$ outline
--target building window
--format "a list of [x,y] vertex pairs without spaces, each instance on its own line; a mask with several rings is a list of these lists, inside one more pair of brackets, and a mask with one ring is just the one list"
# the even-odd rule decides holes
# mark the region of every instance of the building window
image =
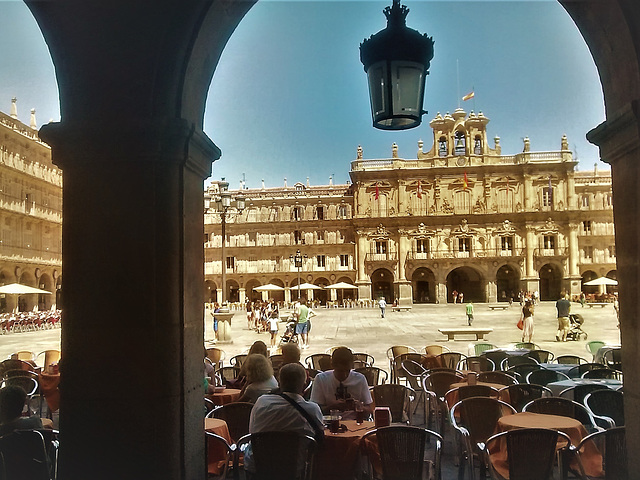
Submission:
[[466,190],[464,191],[459,191],[455,192],[454,197],[454,208],[456,213],[470,213],[470,192]]
[[230,270],[234,270],[235,266],[235,257],[226,257],[226,269]]
[[316,209],[316,219],[319,220],[324,220],[324,206],[317,206]]
[[584,246],[584,258],[589,260],[593,259],[593,246]]
[[428,239],[417,239],[416,242],[416,253],[428,253],[428,249],[429,241]]
[[324,268],[325,266],[325,262],[326,258],[325,255],[317,255],[317,266],[320,268]]
[[590,204],[590,202],[589,195],[587,194],[581,196],[581,207],[584,208],[588,208]]
[[542,191],[542,206],[545,207],[552,207],[553,203],[553,187],[544,187]]
[[615,245],[612,245],[608,247],[609,252],[609,256],[611,257],[615,257],[616,255],[616,249]]
[[438,144],[438,152],[440,157],[446,157],[447,155],[447,142],[445,137],[440,137]]
[[387,241],[376,241],[375,244],[375,253],[378,254],[386,254],[387,252]]
[[545,235],[543,238],[543,248],[546,250],[555,250],[556,238],[554,235]]
[[204,236],[204,243],[207,243],[209,240],[209,234],[205,233]]
[[462,253],[469,253],[471,250],[471,239],[467,237],[463,238],[458,238],[458,251]]
[[347,216],[347,206],[345,205],[339,205],[337,210],[338,218],[346,218]]
[[506,237],[501,237],[501,251],[504,252],[513,252],[514,238],[510,236],[504,236]]
[[325,238],[325,230],[316,230],[316,237],[318,242],[324,242]]
[[592,225],[590,220],[586,220],[582,222],[583,230],[583,234],[586,235],[590,235],[592,232]]
[[348,267],[349,265],[349,255],[347,254],[340,254],[340,266],[343,267]]
[[302,220],[302,207],[298,206],[297,206],[293,208],[292,214],[292,218],[295,222],[296,221]]
[[613,202],[612,195],[611,193],[607,193],[605,197],[605,206],[607,207],[611,207],[613,206]]
[[295,230],[294,233],[294,243],[297,244],[303,244],[304,242],[304,240],[300,231],[299,230]]

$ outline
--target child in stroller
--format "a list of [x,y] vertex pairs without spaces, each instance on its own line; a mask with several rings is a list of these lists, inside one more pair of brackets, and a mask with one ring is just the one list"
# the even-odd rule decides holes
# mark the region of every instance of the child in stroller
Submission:
[[296,327],[297,321],[294,319],[287,322],[285,330],[280,339],[280,345],[287,343],[298,343],[298,335],[296,332]]
[[570,329],[567,335],[567,340],[577,341],[581,339],[587,340],[588,334],[580,328],[584,322],[584,318],[579,314],[570,314],[569,317],[570,325]]

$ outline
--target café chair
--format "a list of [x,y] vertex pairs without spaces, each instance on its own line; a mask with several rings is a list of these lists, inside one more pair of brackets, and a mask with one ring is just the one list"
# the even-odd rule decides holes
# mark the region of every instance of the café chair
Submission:
[[439,355],[446,352],[450,352],[449,348],[443,345],[428,345],[424,347],[424,351],[426,355],[435,356]]
[[548,388],[542,385],[524,384],[516,384],[512,385],[506,386],[499,390],[499,398],[508,403],[520,413],[525,405],[535,399],[546,397],[552,397],[553,395],[552,391]]
[[502,361],[501,366],[501,370],[506,371],[510,368],[514,366],[523,365],[537,365],[540,363],[533,358],[527,356],[521,355],[509,355]]
[[514,349],[518,349],[539,350],[540,348],[537,344],[529,342],[518,342],[514,344]]
[[41,418],[47,418],[52,419],[53,413],[50,409],[46,400],[45,396],[41,394],[35,394],[27,399],[27,404],[29,415],[33,416],[37,416]]
[[558,397],[552,397],[548,398],[544,397],[533,400],[524,406],[522,411],[527,412],[563,416],[572,418],[581,422],[589,433],[595,431],[602,429],[597,426],[593,415],[589,412],[585,406],[569,399]]
[[500,350],[493,350],[491,351],[484,351],[479,355],[490,359],[496,366],[496,368],[501,368],[502,361],[510,355],[504,351]]
[[403,379],[406,383],[410,383],[406,376],[406,372],[402,368],[402,363],[409,360],[422,365],[423,355],[419,353],[415,352],[410,352],[406,353],[400,354],[394,358],[392,366],[393,365],[392,377],[396,380],[391,383],[399,383]]
[[50,350],[46,350],[39,353],[36,358],[36,363],[42,366],[45,371],[50,365],[54,364],[58,364],[61,358],[61,350],[51,349]]
[[372,387],[372,386],[384,384],[388,381],[388,374],[386,371],[374,366],[368,367],[360,367],[353,370],[364,375],[367,380],[368,386]]
[[603,357],[603,364],[610,368],[615,370],[622,371],[622,348],[612,348],[604,352]]
[[587,350],[592,356],[592,361],[595,362],[595,359],[596,355],[600,348],[604,347],[607,344],[603,341],[590,341],[585,344],[586,351]]
[[575,401],[581,404],[584,404],[584,398],[590,393],[596,390],[608,389],[606,386],[597,384],[581,384],[562,390],[558,396],[563,398],[567,398]]
[[362,366],[373,366],[375,360],[373,356],[369,354],[361,352],[357,353],[353,353],[354,361],[360,361],[366,364]]
[[478,343],[474,344],[474,352],[476,356],[478,356],[484,353],[485,351],[490,350],[496,349],[497,347],[496,345],[489,343],[484,342],[482,343]]
[[371,390],[373,401],[376,407],[389,407],[391,414],[393,423],[411,423],[413,411],[411,407],[411,403],[416,397],[416,392],[411,388],[403,385],[395,384],[385,384],[372,387]]
[[519,365],[516,365],[507,369],[505,372],[513,376],[517,379],[519,383],[525,383],[527,377],[529,373],[542,369],[543,367],[538,364],[523,364]]
[[622,372],[620,371],[605,367],[601,369],[596,369],[584,372],[581,378],[586,379],[607,379],[622,380]]
[[470,479],[475,479],[475,459],[480,463],[481,478],[485,477],[484,473],[486,468],[482,451],[483,445],[496,431],[499,419],[503,416],[516,413],[515,409],[505,402],[488,396],[462,398],[451,408],[450,415],[451,424],[458,433],[463,442],[458,442],[459,448],[459,467],[458,478],[464,478],[465,463],[468,467]]
[[206,397],[204,397],[205,414],[207,414],[216,408],[216,404],[213,401]]
[[480,372],[495,371],[495,365],[492,360],[486,357],[482,356],[470,356],[472,357],[467,357],[461,360],[457,366],[457,370],[467,370],[471,371]]
[[239,375],[240,371],[240,367],[230,366],[226,366],[221,368],[216,371],[216,375],[221,379],[221,385],[225,385],[227,381],[228,382],[237,379]]
[[[579,445],[574,449],[577,453],[580,478],[584,480],[590,480],[594,479],[603,480],[625,480],[631,478],[628,474],[627,465],[627,456],[625,427],[618,427],[590,434],[583,438]],[[601,458],[601,462],[596,467],[596,472],[587,471],[588,466],[592,465],[593,458]],[[585,455],[594,447],[600,455],[590,456],[589,462],[585,462]]]
[[461,353],[457,352],[446,352],[441,354],[436,357],[436,361],[443,367],[454,369],[458,369],[458,364],[463,360],[467,358],[467,356]]
[[389,365],[391,374],[391,383],[396,383],[395,377],[394,366],[394,361],[397,356],[406,353],[418,353],[413,347],[401,345],[396,345],[387,349],[387,357],[389,361]]
[[423,379],[427,372],[427,370],[420,364],[411,360],[406,360],[402,362],[401,368],[410,386],[416,393],[416,404],[413,412],[416,412],[422,400],[425,407],[425,419],[427,418],[426,403],[426,394],[423,385]]
[[236,442],[236,453],[234,457],[234,470],[239,472],[239,453],[246,444],[251,443],[252,459],[256,474],[252,475],[253,480],[273,480],[280,479],[303,480],[311,480],[315,455],[317,448],[317,444],[314,438],[293,431],[270,431],[245,435]]
[[461,383],[464,379],[464,375],[456,371],[437,371],[427,373],[423,380],[423,384],[426,395],[429,400],[429,419],[427,423],[428,427],[431,423],[432,419],[435,419],[435,425],[439,432],[443,432],[445,418],[448,413],[448,406],[444,398],[447,392],[451,389],[451,385],[455,383]]
[[274,373],[275,378],[277,379],[279,374],[279,371],[283,364],[284,360],[284,358],[282,354],[274,354],[269,357]]
[[[207,479],[218,479],[223,480],[227,478],[227,473],[232,456],[233,449],[224,438],[212,432],[205,431],[206,448],[207,456],[206,462],[207,464]],[[223,452],[223,457],[210,461],[208,456],[210,444],[216,444],[218,448],[216,450]]]
[[0,457],[2,458],[3,478],[8,479],[33,480],[50,480],[51,476],[50,467],[50,460],[47,454],[47,449],[45,440],[43,434],[37,430],[17,430],[0,437]]
[[329,355],[330,355],[338,348],[347,348],[350,350],[351,350],[350,348],[343,345],[342,346],[338,345],[339,346],[334,346],[329,348],[324,352]]
[[17,370],[19,369],[24,370],[35,371],[34,367],[30,364],[24,361],[16,359],[8,359],[0,362],[0,377],[4,377],[4,372],[11,370]]
[[27,362],[34,362],[35,360],[35,356],[34,352],[30,351],[19,351],[10,355],[10,358],[13,359],[21,360]]
[[553,361],[555,356],[551,351],[543,350],[535,349],[537,350],[532,350],[524,356],[535,359],[539,363],[549,363]]
[[606,366],[600,363],[586,363],[584,364],[580,364],[575,367],[571,368],[566,374],[571,378],[581,378],[584,373],[588,371],[598,369],[607,368]]
[[206,349],[206,357],[209,359],[216,369],[223,368],[223,362],[225,358],[225,354],[224,350],[215,347],[211,347]]
[[589,363],[585,359],[579,356],[575,355],[562,355],[555,358],[555,363],[560,364],[579,365]]
[[331,355],[323,353],[309,355],[305,359],[305,363],[309,368],[321,371],[326,371],[332,369],[331,362]]
[[13,369],[15,370],[9,370],[4,373],[4,379],[11,378],[9,377],[21,376],[33,378],[36,380],[39,378],[38,373],[30,370]]
[[477,380],[481,382],[500,384],[507,386],[508,385],[513,385],[518,383],[517,379],[512,375],[508,373],[500,371],[479,372]]
[[38,389],[39,385],[37,380],[31,377],[23,376],[11,376],[3,380],[1,387],[12,385],[21,387],[26,393],[28,398],[36,393]]
[[596,421],[600,420],[600,425],[606,428],[620,427],[625,425],[624,408],[624,396],[622,392],[611,390],[607,388],[593,391],[585,396],[584,400],[584,404],[594,417]]
[[207,414],[207,418],[215,418],[223,420],[227,423],[230,437],[236,441],[245,435],[249,433],[249,422],[253,404],[248,402],[233,402],[215,408]]
[[[427,478],[432,479],[440,479],[440,459],[443,440],[441,435],[435,432],[418,427],[393,425],[379,428],[365,434],[362,440],[363,450],[368,460],[369,468],[369,479],[384,480],[402,480]],[[373,465],[381,465],[381,472],[374,472]]]
[[239,354],[234,356],[229,359],[229,364],[232,366],[240,368],[248,355],[249,354]]
[[535,384],[539,385],[546,386],[550,383],[565,380],[570,380],[570,377],[560,372],[552,370],[540,369],[541,370],[536,370],[529,373],[526,378],[526,383],[531,384]]
[[[547,429],[527,428],[506,431],[492,436],[487,441],[484,448],[485,461],[488,466],[491,478],[495,480],[548,480],[552,479],[553,470],[557,448],[566,449],[572,444],[570,438],[562,432]],[[496,454],[501,448],[506,449],[508,470],[504,471],[499,467],[504,467],[503,462],[493,462],[499,458],[503,461],[503,455]]]

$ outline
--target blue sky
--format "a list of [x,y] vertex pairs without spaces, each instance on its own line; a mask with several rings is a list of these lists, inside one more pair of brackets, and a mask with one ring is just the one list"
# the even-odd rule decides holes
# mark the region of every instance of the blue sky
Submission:
[[[359,60],[359,43],[386,26],[382,10],[390,2],[351,1],[288,1],[260,0],[246,15],[228,42],[212,81],[205,117],[205,131],[224,153],[213,166],[213,178],[225,177],[234,188],[244,174],[249,187],[282,185],[286,176],[289,185],[309,177],[312,184],[326,184],[331,174],[337,184],[347,182],[350,163],[355,158],[357,145],[362,145],[365,158],[389,158],[393,141],[399,144],[399,157],[415,159],[418,139],[424,140],[426,150],[432,145],[432,132],[427,123],[438,113],[452,112],[458,105],[459,97],[474,89],[476,99],[462,103],[464,109],[481,111],[492,120],[488,126],[489,137],[500,136],[504,155],[522,151],[522,138],[529,135],[533,151],[558,150],[563,133],[580,161],[579,169],[591,169],[598,160],[598,149],[585,140],[586,132],[604,120],[603,98],[596,68],[583,40],[567,13],[556,1],[403,1],[409,7],[408,26],[434,37],[435,51],[428,79],[424,107],[428,112],[419,128],[400,132],[380,131],[372,128],[365,73]],[[9,112],[11,96],[18,97],[19,117],[28,124],[30,108],[35,107],[39,124],[59,119],[56,81],[49,54],[37,26],[25,5],[18,1],[0,1],[4,45],[0,52],[0,110]]]

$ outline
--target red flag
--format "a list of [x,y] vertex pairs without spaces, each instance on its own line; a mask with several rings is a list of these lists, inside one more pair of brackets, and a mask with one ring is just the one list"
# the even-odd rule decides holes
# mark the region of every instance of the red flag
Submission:
[[375,200],[378,200],[379,198],[379,190],[378,183],[376,183],[375,188]]
[[419,179],[418,184],[417,192],[417,196],[420,200],[422,197],[422,193],[421,182]]
[[468,179],[466,171],[464,173],[464,179],[463,186],[464,184],[464,189],[467,189],[468,187]]
[[509,185],[509,177],[507,177],[507,190],[508,192],[510,188]]

